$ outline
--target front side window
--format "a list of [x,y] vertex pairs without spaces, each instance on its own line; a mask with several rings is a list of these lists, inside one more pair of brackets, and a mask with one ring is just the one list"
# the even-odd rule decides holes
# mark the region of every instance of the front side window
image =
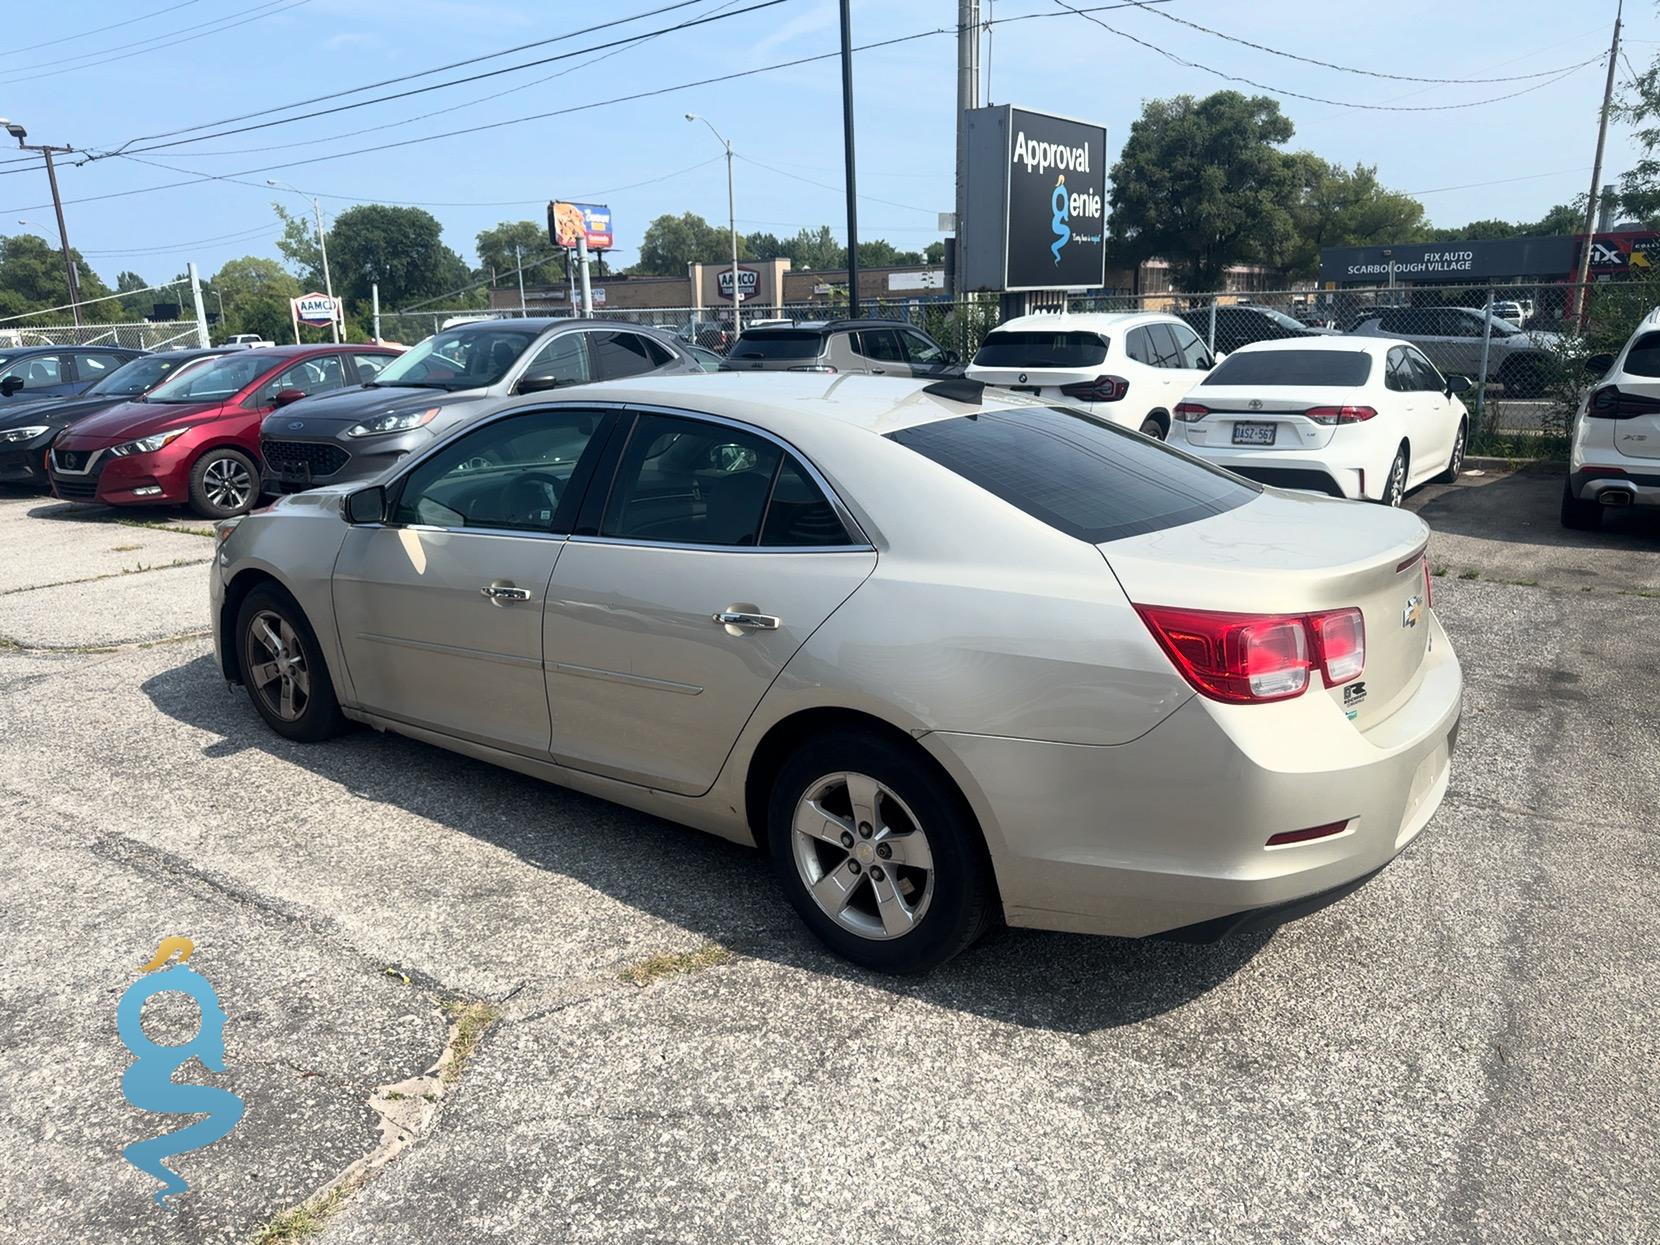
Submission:
[[1162,530],[1224,513],[1252,501],[1261,488],[1134,433],[1068,408],[1031,407],[1012,410],[987,409],[977,414],[931,422],[886,434],[892,439],[1061,532],[1092,544]]
[[63,370],[61,357],[53,355],[36,355],[23,358],[0,375],[0,379],[16,376],[22,378],[24,390],[56,385],[63,382]]
[[945,362],[945,351],[924,335],[916,330],[907,329],[902,331],[901,336],[908,362],[914,365],[925,366],[938,366]]
[[894,331],[889,329],[866,329],[855,334],[855,349],[861,356],[874,361],[900,363],[905,361],[898,338]]
[[1421,391],[1444,391],[1445,381],[1437,369],[1418,351],[1409,349],[1404,353],[1414,378],[1414,387]]
[[978,367],[1079,369],[1094,367],[1104,363],[1108,349],[1107,340],[1094,332],[1014,330],[991,332],[974,356],[973,364]]
[[296,391],[308,395],[339,387],[344,383],[340,359],[335,355],[321,355],[292,364],[264,382],[243,404],[253,409],[274,405],[278,394],[287,391]]
[[552,532],[576,465],[607,417],[591,410],[535,411],[496,421],[458,438],[413,470],[404,482],[392,513],[394,523],[457,528],[485,528],[535,532]]
[[467,326],[434,334],[391,361],[374,381],[377,386],[429,387],[451,391],[487,387],[500,381],[535,340],[535,331],[521,327],[492,323],[483,327]]
[[566,332],[553,337],[540,348],[527,366],[521,381],[553,382],[559,385],[580,384],[593,379],[587,341],[589,335],[582,332]]
[[621,460],[601,524],[601,536],[656,542],[750,548],[758,544],[772,486],[783,452],[774,442],[739,429],[687,418],[651,414],[638,417]]

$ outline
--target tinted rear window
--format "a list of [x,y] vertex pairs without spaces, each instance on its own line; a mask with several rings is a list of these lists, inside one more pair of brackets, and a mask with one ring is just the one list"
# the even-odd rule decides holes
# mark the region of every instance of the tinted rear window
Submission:
[[1628,352],[1622,369],[1626,374],[1649,377],[1660,377],[1660,333],[1651,332],[1643,335],[1633,344]]
[[782,359],[810,359],[819,355],[823,338],[819,332],[798,330],[767,330],[743,333],[728,354],[731,359],[767,360]]
[[1356,387],[1365,384],[1371,369],[1371,356],[1365,352],[1329,350],[1262,350],[1237,353],[1228,357],[1202,381],[1202,385]]
[[1225,513],[1251,500],[1261,489],[1139,435],[1069,409],[1036,407],[1011,410],[996,410],[895,431],[889,437],[1062,532],[1092,544],[1157,531]]
[[1108,348],[1106,340],[1096,333],[1076,331],[997,331],[988,335],[973,360],[974,366],[989,367],[1051,368],[1088,368],[1104,363]]

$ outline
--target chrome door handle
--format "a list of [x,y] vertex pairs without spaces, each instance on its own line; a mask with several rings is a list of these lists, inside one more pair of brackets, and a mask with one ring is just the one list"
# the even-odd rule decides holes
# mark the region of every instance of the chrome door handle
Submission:
[[529,590],[501,583],[493,583],[480,588],[481,594],[496,604],[528,600],[532,597]]
[[714,622],[731,627],[748,628],[762,630],[777,630],[782,622],[778,617],[754,613],[726,610],[711,615]]

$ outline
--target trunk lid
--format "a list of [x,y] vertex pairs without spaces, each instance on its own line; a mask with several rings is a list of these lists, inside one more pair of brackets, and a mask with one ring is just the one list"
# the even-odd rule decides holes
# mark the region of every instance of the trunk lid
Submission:
[[[1215,387],[1203,384],[1189,393],[1183,402],[1201,404],[1209,413],[1196,422],[1184,423],[1186,444],[1216,448],[1258,449],[1278,453],[1325,448],[1339,425],[1318,423],[1303,414],[1314,407],[1353,405],[1357,399],[1355,388],[1300,388],[1290,393],[1284,387],[1264,386]],[[1239,425],[1272,431],[1241,432],[1237,441],[1235,429]]]
[[1383,721],[1416,690],[1429,643],[1429,614],[1422,556],[1428,540],[1428,526],[1409,512],[1313,496],[1266,491],[1247,505],[1210,518],[1098,545],[1130,600],[1136,604],[1255,614],[1306,614],[1357,606],[1365,619],[1366,661],[1359,679],[1323,691],[1317,670],[1307,695],[1328,695],[1361,730]]

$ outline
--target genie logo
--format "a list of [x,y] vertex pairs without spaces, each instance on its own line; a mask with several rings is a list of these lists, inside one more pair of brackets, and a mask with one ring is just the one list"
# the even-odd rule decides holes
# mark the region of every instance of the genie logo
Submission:
[[[157,1204],[167,1208],[166,1197],[187,1191],[187,1181],[162,1164],[161,1159],[201,1148],[230,1134],[246,1110],[240,1096],[221,1088],[173,1082],[172,1075],[193,1057],[211,1071],[224,1072],[224,1027],[227,1017],[209,981],[185,964],[195,948],[189,938],[177,935],[163,940],[141,977],[124,992],[117,1006],[117,1028],[121,1041],[136,1058],[122,1076],[123,1095],[129,1104],[141,1110],[173,1115],[203,1115],[208,1117],[169,1133],[124,1147],[122,1154],[133,1166],[161,1181],[164,1187],[153,1195]],[[201,1016],[197,1033],[183,1045],[165,1046],[154,1043],[142,1032],[141,1013],[146,1000],[169,991],[182,992],[195,1000]],[[168,966],[175,953],[180,962]]]
[[1061,251],[1071,237],[1071,231],[1067,222],[1070,217],[1068,193],[1066,189],[1064,174],[1057,178],[1056,185],[1051,195],[1051,227],[1055,235],[1055,241],[1049,246],[1054,256],[1054,261],[1057,266],[1061,263]]

